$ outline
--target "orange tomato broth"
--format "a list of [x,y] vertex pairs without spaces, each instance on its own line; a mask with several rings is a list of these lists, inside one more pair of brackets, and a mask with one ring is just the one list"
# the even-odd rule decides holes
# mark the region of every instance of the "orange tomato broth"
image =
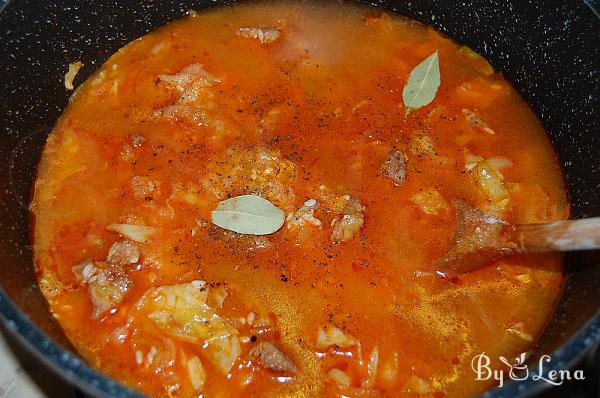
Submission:
[[[455,223],[452,201],[458,198],[513,223],[536,223],[569,217],[569,209],[560,168],[546,133],[531,109],[505,79],[477,54],[422,24],[376,9],[339,2],[249,2],[194,13],[130,43],[111,57],[93,76],[80,86],[49,137],[39,167],[32,204],[35,262],[40,285],[52,312],[83,357],[95,367],[150,396],[399,396],[417,393],[437,397],[470,396],[491,387],[493,382],[477,381],[471,369],[471,357],[484,351],[499,367],[498,356],[511,358],[532,347],[555,307],[564,279],[559,254],[510,256],[476,271],[449,278],[431,272],[431,263],[449,247]],[[229,295],[215,312],[238,330],[242,351],[227,375],[215,368],[204,343],[185,341],[126,321],[145,292],[154,287],[186,283],[195,280],[225,287]],[[322,224],[281,229],[260,239],[232,234],[210,224],[212,211],[223,198],[254,193],[234,178],[227,191],[207,187],[207,181],[230,176],[233,168],[253,167],[237,160],[254,151],[266,151],[293,169],[285,200],[267,188],[261,192],[289,215],[312,197],[323,204],[313,214]],[[151,239],[140,245],[141,259],[125,271],[132,281],[121,303],[93,320],[92,306],[86,285],[77,280],[71,268],[85,259],[104,261],[112,244],[124,239],[106,227],[117,222],[157,227]],[[178,93],[160,81],[159,75],[172,75],[195,63],[220,80],[202,91],[193,108],[199,118],[165,118],[159,111],[178,101]],[[401,92],[412,69],[437,49],[442,81],[433,103],[407,113]],[[348,241],[332,242],[332,220],[337,216],[323,197],[355,196],[363,206],[364,222],[358,234]],[[510,196],[499,208],[466,166],[469,156],[509,158],[513,165],[501,168],[501,184]],[[262,367],[249,354],[256,340],[274,342],[295,364],[297,372],[283,375]],[[381,166],[394,148],[407,155],[406,180],[398,185],[381,174]],[[317,328],[336,326],[357,343],[347,347],[316,348]],[[278,27],[281,36],[270,44],[236,34],[239,27]],[[186,369],[186,360],[199,356],[207,377],[200,390],[193,387]],[[159,367],[138,361],[152,347],[170,359]],[[139,175],[155,187],[146,196],[135,192],[130,182]],[[376,347],[379,354],[375,374],[369,383],[368,360]],[[267,320],[265,330],[253,328],[247,318],[250,313]],[[494,134],[467,120],[464,108],[476,114]],[[351,380],[345,385],[328,373],[335,367]],[[143,142],[133,145],[135,136],[144,136]]]

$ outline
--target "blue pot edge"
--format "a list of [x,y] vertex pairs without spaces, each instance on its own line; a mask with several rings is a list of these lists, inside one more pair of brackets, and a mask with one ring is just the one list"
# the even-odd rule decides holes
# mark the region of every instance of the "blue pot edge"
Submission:
[[56,374],[82,390],[98,398],[145,398],[146,396],[122,384],[90,367],[83,359],[63,347],[50,337],[31,321],[8,296],[4,289],[0,286],[0,320],[10,334],[15,337],[17,341]]
[[[129,388],[92,368],[82,359],[66,349],[51,338],[30,320],[8,296],[2,287],[0,287],[0,320],[11,334],[24,346],[60,377],[79,387],[84,391],[90,393],[99,398],[144,398],[144,395]],[[557,350],[550,354],[551,362],[545,366],[543,374],[547,375],[552,370],[557,371],[570,368],[579,360],[594,346],[600,343],[600,311],[598,311],[579,331]],[[481,398],[525,397],[549,388],[550,384],[542,380],[534,380],[530,377],[522,381],[510,381],[502,387],[489,390],[481,394]],[[538,374],[537,366],[531,369],[532,374]]]

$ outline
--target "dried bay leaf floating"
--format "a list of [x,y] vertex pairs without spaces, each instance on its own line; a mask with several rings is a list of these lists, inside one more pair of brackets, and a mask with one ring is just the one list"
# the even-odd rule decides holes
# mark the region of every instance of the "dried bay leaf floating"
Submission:
[[403,101],[407,112],[425,106],[432,102],[436,94],[440,84],[440,75],[438,51],[436,51],[413,69],[403,90]]
[[212,213],[212,222],[222,228],[243,234],[264,235],[273,233],[280,229],[284,222],[285,216],[283,210],[276,207],[269,201],[259,196],[253,195],[243,195],[225,200],[219,203],[217,207]]

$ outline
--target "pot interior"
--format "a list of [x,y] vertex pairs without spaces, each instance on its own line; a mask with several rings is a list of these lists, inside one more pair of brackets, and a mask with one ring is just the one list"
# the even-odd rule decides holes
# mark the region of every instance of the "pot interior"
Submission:
[[[68,63],[81,59],[86,65],[78,79],[86,78],[121,46],[163,24],[182,16],[187,10],[213,6],[225,2],[197,1],[130,2],[123,0],[90,4],[80,0],[56,2],[24,1],[0,2],[0,39],[0,69],[3,79],[0,95],[0,133],[3,143],[0,147],[0,282],[0,311],[11,327],[62,374],[97,395],[132,396],[136,394],[101,376],[79,360],[57,324],[49,314],[46,303],[36,286],[31,260],[28,231],[28,202],[36,165],[46,137],[67,102],[70,93],[64,89],[63,78]],[[480,1],[444,2],[429,0],[414,2],[381,0],[374,3],[430,24],[480,53],[507,76],[530,104],[546,126],[563,165],[575,218],[600,216],[600,202],[597,191],[600,186],[600,44],[598,40],[600,20],[586,2],[565,2],[551,6],[547,2],[530,0],[513,3]],[[565,367],[600,338],[600,252],[585,252],[567,256],[568,276],[564,292],[556,311],[538,345],[533,357],[553,352],[554,368]],[[527,382],[520,387],[512,384],[501,390],[486,394],[515,396],[526,390],[541,388],[540,383]]]

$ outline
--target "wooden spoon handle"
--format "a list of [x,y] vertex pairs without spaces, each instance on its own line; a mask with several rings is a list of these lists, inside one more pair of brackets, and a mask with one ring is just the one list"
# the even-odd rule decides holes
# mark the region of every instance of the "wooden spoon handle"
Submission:
[[515,244],[517,252],[534,251],[540,252],[553,251],[568,251],[600,249],[600,217],[586,219],[558,221],[546,224],[507,225],[503,227],[502,234],[504,236],[505,242]]

